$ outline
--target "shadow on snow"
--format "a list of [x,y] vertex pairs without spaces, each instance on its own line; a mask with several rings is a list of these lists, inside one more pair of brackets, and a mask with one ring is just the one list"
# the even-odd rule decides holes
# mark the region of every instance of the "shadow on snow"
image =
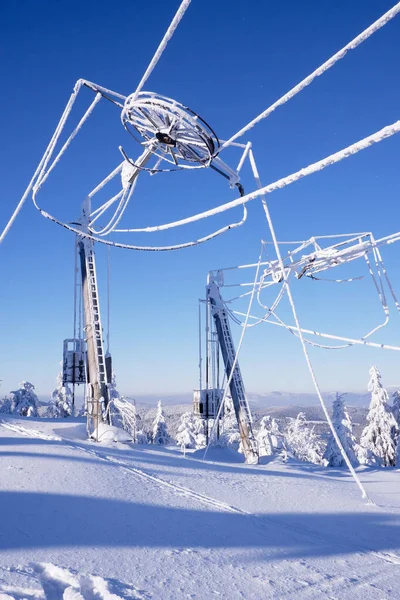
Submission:
[[245,515],[205,510],[181,509],[159,505],[141,504],[112,499],[69,495],[9,491],[0,493],[0,499],[3,517],[0,522],[0,550],[5,551],[33,548],[70,547],[178,547],[258,549],[266,551],[267,557],[271,559],[285,557],[324,556],[394,549],[399,547],[400,522],[397,516],[378,513],[327,513],[323,514],[293,513],[266,515]]

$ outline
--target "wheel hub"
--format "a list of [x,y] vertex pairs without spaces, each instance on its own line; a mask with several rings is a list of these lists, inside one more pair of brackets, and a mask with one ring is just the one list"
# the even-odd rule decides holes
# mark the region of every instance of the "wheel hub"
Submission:
[[159,142],[168,146],[172,147],[176,147],[176,141],[170,137],[167,133],[160,132],[156,132],[155,136]]

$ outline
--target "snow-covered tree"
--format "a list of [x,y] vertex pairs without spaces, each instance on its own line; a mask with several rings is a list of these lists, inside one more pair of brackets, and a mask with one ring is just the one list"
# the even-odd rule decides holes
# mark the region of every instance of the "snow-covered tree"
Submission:
[[[356,449],[357,447],[355,438],[353,434],[353,428],[351,419],[344,404],[343,395],[336,393],[336,397],[333,403],[332,423],[338,436],[349,459],[353,465],[357,465]],[[322,459],[327,462],[327,466],[334,467],[340,467],[345,465],[345,461],[335,440],[332,433],[328,440],[327,446]]]
[[222,421],[220,436],[217,445],[222,446],[227,446],[240,451],[241,441],[240,435],[232,398],[228,393],[225,398],[224,407],[224,415]]
[[147,444],[149,443],[149,439],[148,435],[145,431],[141,430],[140,430],[136,432],[136,443],[139,444]]
[[109,403],[107,408],[110,418],[110,423],[114,426],[122,428],[132,436],[132,440],[136,443],[137,439],[137,419],[136,406],[134,402],[129,401],[122,396],[112,398]]
[[275,418],[273,418],[268,414],[261,419],[259,429],[256,435],[256,439],[258,443],[260,456],[267,456],[272,455],[278,451],[282,450],[284,445],[283,436],[279,428],[279,425]]
[[377,367],[374,366],[369,370],[370,378],[368,389],[371,393],[371,401],[367,418],[368,423],[364,429],[361,436],[358,457],[361,464],[371,465],[388,466],[395,466],[396,462],[396,438],[398,430],[398,426],[388,402],[389,399],[387,391],[382,384],[381,375]]
[[178,445],[188,448],[200,448],[205,446],[206,438],[204,431],[204,422],[190,411],[182,414],[176,438]]
[[397,424],[399,429],[400,429],[400,390],[394,392],[392,396],[393,400],[392,408],[392,412]]
[[163,410],[161,401],[158,401],[157,408],[156,416],[153,422],[152,433],[152,443],[155,444],[165,445],[170,443],[171,441],[168,431],[166,422]]
[[176,437],[176,441],[179,446],[186,448],[195,448],[196,444],[196,438],[194,432],[194,420],[192,412],[187,412],[182,414]]
[[108,386],[109,400],[106,412],[111,425],[118,427],[125,430],[132,436],[132,440],[136,443],[138,434],[137,429],[137,419],[138,419],[135,400],[130,401],[123,396],[121,396],[117,388],[115,372],[113,370],[112,375],[112,379]]
[[108,386],[109,395],[109,399],[112,400],[115,398],[120,398],[120,394],[117,389],[116,378],[115,372],[113,369],[112,374],[112,379]]
[[319,437],[314,433],[314,429],[310,429],[307,425],[305,414],[301,411],[296,418],[290,418],[288,426],[285,433],[285,444],[288,451],[294,456],[300,460],[320,464],[322,460],[321,445]]
[[206,445],[206,422],[198,416],[193,416],[193,423],[194,429],[193,431],[195,436],[196,442],[196,448],[204,448]]
[[35,386],[29,382],[24,381],[20,383],[20,387],[18,390],[10,392],[10,396],[6,397],[3,402],[0,410],[4,413],[11,414],[27,417],[38,417],[38,409],[39,401],[34,391]]
[[57,386],[55,390],[53,391],[51,399],[46,409],[45,416],[49,418],[63,418],[71,416],[73,412],[72,392],[67,383],[64,387],[62,376],[62,373],[59,373],[56,380]]

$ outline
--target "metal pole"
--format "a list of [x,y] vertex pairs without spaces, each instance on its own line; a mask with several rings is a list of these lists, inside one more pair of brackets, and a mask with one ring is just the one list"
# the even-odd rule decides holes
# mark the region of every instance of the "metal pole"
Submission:
[[206,354],[205,361],[206,359],[205,390],[205,408],[206,430],[206,442],[208,445],[209,425],[208,421],[209,419],[209,398],[208,400],[209,392],[209,343],[208,339],[209,333],[209,305],[208,298],[206,292],[206,321],[205,330],[206,336],[205,340],[206,344]]
[[110,342],[110,246],[108,246],[107,253],[108,253],[107,268],[107,345],[106,354],[109,354]]
[[77,241],[75,236],[74,245],[74,312],[73,335],[73,375],[72,398],[72,405],[74,408],[75,402],[75,388],[76,358],[76,350],[77,328],[77,273],[78,269],[77,258]]
[[201,319],[201,300],[199,300],[198,312],[199,320],[199,327],[198,331],[199,339],[199,364],[198,362],[199,370],[199,381],[200,399],[201,401],[202,381],[202,333],[201,324],[202,326]]

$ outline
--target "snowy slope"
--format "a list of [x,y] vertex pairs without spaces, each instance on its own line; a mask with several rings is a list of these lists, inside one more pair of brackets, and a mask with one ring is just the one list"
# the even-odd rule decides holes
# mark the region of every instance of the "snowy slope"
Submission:
[[279,460],[252,467],[242,465],[241,456],[228,450],[214,450],[205,464],[197,452],[184,458],[177,449],[114,444],[106,446],[85,441],[85,425],[77,420],[59,420],[3,418],[0,425],[1,460],[0,581],[0,599],[14,598],[85,599],[151,598],[163,600],[186,598],[304,599],[315,598],[378,600],[400,598],[398,583],[400,572],[400,487],[398,470],[363,470],[360,475],[376,505],[370,506],[360,499],[358,490],[345,471],[326,470],[302,463],[282,464]]

